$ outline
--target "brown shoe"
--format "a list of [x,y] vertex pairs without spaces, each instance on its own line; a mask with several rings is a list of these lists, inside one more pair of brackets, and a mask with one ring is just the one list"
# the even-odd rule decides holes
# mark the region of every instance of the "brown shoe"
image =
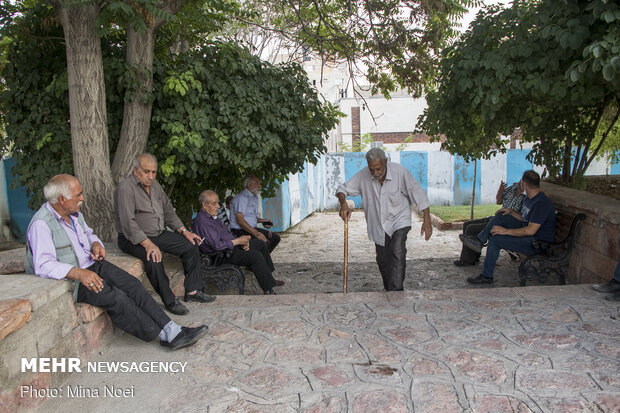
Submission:
[[284,281],[280,280],[275,280],[275,286],[282,286],[286,283]]

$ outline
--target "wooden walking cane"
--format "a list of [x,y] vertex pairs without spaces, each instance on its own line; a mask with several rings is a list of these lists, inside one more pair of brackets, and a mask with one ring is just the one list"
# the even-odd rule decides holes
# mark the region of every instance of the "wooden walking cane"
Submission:
[[344,279],[343,288],[345,295],[347,292],[347,287],[348,265],[348,220],[345,220],[344,223]]

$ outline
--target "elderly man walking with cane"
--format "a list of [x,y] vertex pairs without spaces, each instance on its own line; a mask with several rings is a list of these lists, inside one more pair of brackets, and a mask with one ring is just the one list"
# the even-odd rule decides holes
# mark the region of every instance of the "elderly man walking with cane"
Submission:
[[382,277],[385,291],[402,291],[406,264],[406,245],[407,235],[411,228],[411,206],[414,205],[423,212],[423,221],[420,232],[428,240],[432,234],[432,229],[428,199],[421,186],[406,168],[399,164],[388,162],[385,152],[377,147],[367,151],[366,158],[368,167],[363,169],[346,182],[338,187],[336,195],[340,204],[340,217],[347,223],[352,213],[346,202],[346,197],[361,195],[362,197],[369,238],[376,245],[376,260]]

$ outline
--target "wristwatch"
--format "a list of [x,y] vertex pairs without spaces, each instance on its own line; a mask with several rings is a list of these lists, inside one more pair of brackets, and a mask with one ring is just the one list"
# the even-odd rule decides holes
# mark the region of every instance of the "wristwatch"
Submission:
[[187,231],[186,227],[185,229],[184,227],[181,231],[182,234]]

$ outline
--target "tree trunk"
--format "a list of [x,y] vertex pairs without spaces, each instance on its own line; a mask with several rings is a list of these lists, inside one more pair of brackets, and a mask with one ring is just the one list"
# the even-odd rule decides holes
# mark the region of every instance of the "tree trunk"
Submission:
[[[148,139],[152,109],[152,103],[153,65],[156,30],[164,24],[165,20],[155,17],[143,9],[137,10],[142,14],[147,26],[145,31],[139,33],[129,23],[127,29],[127,44],[126,61],[131,68],[139,71],[138,80],[139,84],[137,95],[125,100],[123,119],[119,141],[112,165],[112,176],[115,183],[119,183],[123,179],[131,172],[134,157],[145,150]],[[162,10],[166,13],[174,15],[182,8],[185,0],[170,0],[163,3]]]
[[81,183],[86,200],[84,204],[83,212],[88,223],[102,240],[111,240],[115,235],[112,203],[114,187],[110,168],[103,68],[100,39],[96,34],[94,21],[98,13],[98,5],[91,3],[78,6],[63,7],[64,1],[59,0],[54,2],[57,9],[64,32],[66,45],[71,133],[74,173]]
[[123,120],[119,141],[112,166],[112,175],[116,185],[131,172],[133,161],[136,155],[145,151],[149,133],[152,108],[153,63],[154,55],[155,28],[147,27],[146,31],[137,32],[130,25],[127,29],[127,42],[126,61],[132,70],[136,70],[139,84],[137,94],[125,101]]

